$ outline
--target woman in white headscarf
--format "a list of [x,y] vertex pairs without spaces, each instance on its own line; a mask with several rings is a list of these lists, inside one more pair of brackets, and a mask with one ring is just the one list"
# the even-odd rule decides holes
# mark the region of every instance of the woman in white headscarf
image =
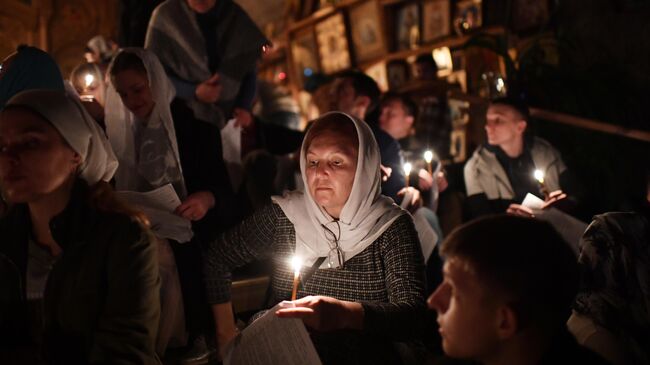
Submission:
[[419,241],[410,216],[390,199],[381,195],[380,160],[379,151],[371,130],[366,124],[343,113],[334,112],[325,115],[314,122],[303,143],[300,162],[306,192],[295,191],[273,199],[274,203],[256,212],[239,226],[208,246],[205,255],[205,269],[208,299],[213,305],[219,347],[223,348],[235,336],[230,299],[230,274],[233,269],[254,260],[272,257],[274,265],[272,284],[273,304],[291,298],[293,271],[290,261],[294,255],[303,261],[300,286],[294,308],[281,309],[276,316],[302,318],[308,328],[313,329],[312,338],[324,363],[396,363],[397,359],[390,342],[413,339],[422,331],[424,312],[424,267]]
[[[116,190],[121,191],[133,191],[143,193],[171,184],[180,204],[165,211],[155,207],[168,202],[153,202],[155,213],[151,215],[153,231],[161,240],[161,272],[163,276],[163,299],[161,329],[159,333],[158,352],[163,355],[167,343],[180,345],[185,341],[184,334],[183,298],[180,293],[176,271],[180,275],[185,297],[193,297],[185,302],[194,307],[186,309],[191,332],[199,332],[199,327],[209,323],[209,312],[200,283],[200,253],[198,240],[220,225],[216,210],[223,211],[224,198],[231,190],[221,157],[219,133],[217,127],[204,123],[194,123],[173,117],[170,108],[175,91],[157,57],[151,52],[137,48],[125,48],[118,53],[109,67],[109,84],[106,95],[106,132],[120,164],[115,177]],[[204,313],[203,318],[193,318],[199,313]],[[175,265],[174,254],[178,260]]]
[[12,204],[8,213],[0,221],[0,358],[9,363],[121,363],[155,364],[159,363],[154,351],[154,341],[159,318],[158,273],[154,246],[144,217],[116,199],[109,183],[117,167],[117,161],[101,130],[79,101],[55,90],[29,90],[11,98],[0,115],[0,184],[3,196]]

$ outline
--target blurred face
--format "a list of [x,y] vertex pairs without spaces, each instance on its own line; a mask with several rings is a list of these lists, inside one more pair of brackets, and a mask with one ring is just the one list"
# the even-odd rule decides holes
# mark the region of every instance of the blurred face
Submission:
[[207,12],[212,9],[215,5],[216,4],[216,0],[187,0],[187,2],[189,6],[194,12],[202,14]]
[[48,122],[39,116],[26,110],[11,108],[0,113],[0,185],[8,201],[14,203],[27,203],[35,201],[62,188],[68,180],[73,177],[77,168],[80,164],[80,156],[69,147],[56,129]]
[[333,83],[332,95],[333,94],[331,99],[333,104],[331,109],[350,114],[353,114],[355,108],[356,100],[356,93],[352,84],[352,81],[348,78],[344,78],[338,79]]
[[128,69],[117,73],[114,77],[114,85],[117,92],[120,96],[125,106],[140,120],[146,120],[153,110],[155,104],[147,76],[137,71]]
[[429,308],[436,311],[444,352],[449,356],[457,358],[484,359],[494,350],[498,340],[496,331],[497,327],[496,304],[488,298],[489,292],[485,287],[481,285],[477,276],[472,270],[467,261],[457,257],[453,257],[446,261],[443,270],[444,280],[427,301]]
[[488,141],[488,144],[500,146],[516,143],[521,143],[523,140],[523,136],[526,126],[526,122],[516,110],[506,105],[490,105],[487,110],[485,127]]
[[333,132],[325,132],[314,138],[308,147],[306,155],[306,173],[309,192],[317,204],[324,208],[326,212],[335,218],[339,217],[340,213],[348,199],[352,189],[357,165],[358,150],[355,146],[352,137]]
[[396,139],[401,139],[406,137],[410,134],[414,119],[412,116],[408,116],[402,102],[398,99],[392,99],[383,104],[379,120],[379,124],[380,128]]

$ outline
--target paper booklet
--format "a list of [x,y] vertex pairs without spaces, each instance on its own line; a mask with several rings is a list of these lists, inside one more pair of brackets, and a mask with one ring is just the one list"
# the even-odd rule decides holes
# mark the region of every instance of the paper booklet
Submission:
[[[438,242],[439,238],[435,231],[432,228],[425,216],[424,210],[421,208],[416,211],[412,216],[414,224],[420,243],[423,256],[426,264]],[[413,194],[407,191],[403,198],[402,202],[400,206],[404,209],[408,206]]]
[[192,229],[190,221],[175,214],[174,210],[182,203],[171,184],[167,184],[156,189],[147,192],[121,191],[116,192],[116,195],[130,204],[136,207],[144,213],[150,221],[152,230],[156,236],[164,238],[172,239],[180,243],[188,242],[192,239],[193,235]]
[[241,127],[235,126],[236,119],[230,119],[222,129],[220,133],[221,135],[223,158],[225,164],[230,178],[231,183],[235,191],[238,190],[243,178],[243,169],[241,157]]
[[530,193],[528,193],[525,197],[522,205],[532,209],[535,216],[538,219],[549,222],[570,245],[573,251],[577,254],[579,253],[579,243],[582,236],[588,225],[587,223],[581,221],[574,217],[555,208],[541,209],[545,201]]
[[271,309],[243,330],[226,348],[223,365],[317,365],[322,364],[319,357],[302,320],[295,318],[278,318],[274,313],[279,309],[285,307],[286,303],[280,303]]

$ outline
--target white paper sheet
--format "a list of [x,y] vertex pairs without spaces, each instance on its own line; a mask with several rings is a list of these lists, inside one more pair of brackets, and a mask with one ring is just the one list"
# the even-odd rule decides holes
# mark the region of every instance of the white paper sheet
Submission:
[[223,153],[223,158],[227,168],[232,185],[235,190],[238,190],[243,178],[243,170],[241,156],[241,127],[235,126],[236,120],[231,118],[221,130],[221,137]]
[[171,184],[168,184],[148,192],[120,191],[116,192],[117,196],[126,201],[140,210],[147,216],[151,224],[151,230],[159,237],[172,239],[180,243],[189,242],[193,236],[191,221],[174,214],[174,210],[182,203]]
[[558,232],[562,237],[571,247],[576,254],[579,252],[579,242],[588,225],[574,217],[555,208],[541,209],[545,201],[530,193],[528,193],[525,197],[522,205],[532,209],[535,216],[538,219],[549,222]]
[[[429,223],[422,208],[416,211],[412,216],[414,224],[420,243],[424,259],[426,263],[430,257],[435,247],[438,242],[439,238]],[[413,194],[407,191],[402,200],[401,206],[404,210],[408,206],[413,197]]]
[[294,318],[278,318],[274,312],[283,307],[283,302],[268,311],[245,329],[231,342],[226,350],[223,365],[315,365],[322,364],[302,320]]

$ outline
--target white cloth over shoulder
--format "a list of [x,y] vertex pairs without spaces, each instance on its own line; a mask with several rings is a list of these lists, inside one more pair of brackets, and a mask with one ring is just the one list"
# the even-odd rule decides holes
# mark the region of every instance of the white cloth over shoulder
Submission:
[[[332,114],[340,114],[349,119],[355,126],[359,140],[359,150],[356,171],[351,193],[341,212],[338,222],[341,230],[339,245],[344,254],[344,260],[349,260],[372,244],[400,216],[407,213],[394,203],[392,199],[381,195],[380,154],[378,146],[370,127],[364,122],[341,112],[333,112],[323,115],[321,119]],[[294,226],[296,234],[296,255],[302,259],[306,265],[311,265],[319,257],[327,256],[331,248],[325,232],[324,225],[330,229],[335,221],[325,210],[318,206],[309,192],[305,171],[306,163],[306,147],[303,141],[300,160],[302,178],[306,192],[296,191],[286,193],[281,197],[275,196],[271,199],[279,205]],[[321,267],[327,267],[326,259]],[[309,137],[309,131],[305,137],[305,142]]]
[[81,155],[80,177],[86,181],[90,186],[100,181],[110,181],[118,167],[118,163],[111,147],[99,126],[86,110],[79,100],[59,90],[37,90],[24,91],[16,95],[4,107],[15,106],[21,106],[31,110],[42,116],[54,126],[74,151]]

